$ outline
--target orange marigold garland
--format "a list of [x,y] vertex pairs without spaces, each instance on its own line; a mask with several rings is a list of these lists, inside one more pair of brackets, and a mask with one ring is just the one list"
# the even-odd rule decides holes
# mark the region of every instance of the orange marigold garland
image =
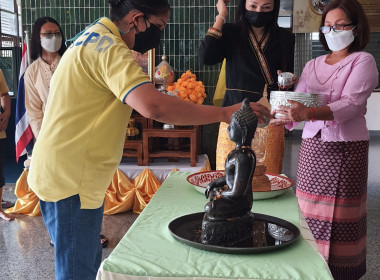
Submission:
[[180,78],[173,84],[167,85],[166,90],[169,92],[173,93],[183,100],[189,102],[197,103],[198,104],[202,104],[206,96],[205,89],[204,85],[203,85],[202,81],[196,81],[196,75],[189,70],[182,74]]

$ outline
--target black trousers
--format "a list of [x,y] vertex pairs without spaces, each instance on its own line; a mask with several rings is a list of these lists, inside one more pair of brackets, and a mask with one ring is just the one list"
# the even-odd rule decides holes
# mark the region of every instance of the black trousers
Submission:
[[0,188],[2,188],[5,184],[4,171],[3,167],[4,161],[4,151],[6,138],[2,138],[4,139],[0,139]]

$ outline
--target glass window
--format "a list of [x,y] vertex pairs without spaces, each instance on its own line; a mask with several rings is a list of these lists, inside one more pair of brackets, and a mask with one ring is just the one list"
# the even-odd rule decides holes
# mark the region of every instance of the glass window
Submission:
[[0,65],[9,88],[9,94],[14,97],[17,91],[18,73],[20,68],[22,35],[20,7],[16,4],[16,0],[0,0]]
[[4,34],[16,36],[18,35],[18,29],[17,18],[17,14],[14,14],[3,11],[1,11],[1,33]]
[[15,96],[15,92],[17,88],[18,77],[16,78],[18,71],[19,63],[16,62],[18,58],[16,53],[18,50],[14,48],[1,48],[0,53],[0,68],[2,71],[7,85],[9,89],[9,93],[10,97]]
[[279,16],[278,19],[278,24],[280,27],[287,28],[291,28],[292,24],[292,18],[289,16]]
[[0,0],[0,9],[3,10],[9,11],[13,13],[16,12],[15,9],[15,5],[14,0]]

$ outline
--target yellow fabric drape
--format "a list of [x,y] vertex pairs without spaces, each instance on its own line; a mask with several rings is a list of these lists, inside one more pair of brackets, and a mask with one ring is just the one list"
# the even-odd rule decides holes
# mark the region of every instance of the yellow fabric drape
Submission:
[[227,130],[228,124],[224,122],[221,122],[219,128],[218,138],[217,142],[216,159],[216,170],[225,170],[225,161],[227,157],[228,154],[235,148],[236,144],[229,139],[229,136]]
[[209,159],[207,156],[205,166],[200,169],[200,172],[209,171],[211,171],[211,166],[209,160]]
[[276,126],[270,124],[268,132],[267,141],[265,147],[266,152],[264,160],[264,165],[267,166],[267,173],[276,174],[282,174],[282,167],[285,150],[285,137],[284,135],[285,131],[284,126]]
[[110,185],[106,191],[105,195],[104,206],[104,214],[109,215],[131,210],[135,202],[135,187],[133,183],[119,170],[117,170],[114,175]]
[[213,104],[216,106],[221,106],[223,101],[226,89],[226,82],[225,63],[226,63],[225,59],[224,59],[221,67],[219,76],[214,94],[213,100]]
[[140,214],[150,200],[161,185],[152,172],[148,169],[144,169],[144,171],[137,176],[134,181],[135,188],[136,192],[136,197],[133,209],[134,212]]
[[[267,168],[266,173],[277,174],[282,174],[282,165],[284,154],[285,147],[284,130],[284,126],[277,126],[269,124],[268,127],[268,134],[267,141],[265,147],[265,151],[264,164]],[[216,170],[225,170],[225,161],[229,152],[235,148],[236,144],[230,140],[227,130],[228,124],[224,122],[220,123],[219,131],[216,154]]]
[[[149,202],[161,184],[152,171],[146,168],[133,180],[131,182],[124,173],[118,169],[115,173],[111,182],[105,193],[104,206],[104,215],[110,215],[120,213],[131,210],[139,215]],[[16,183],[15,190],[15,195],[18,197],[14,207],[7,209],[5,213],[20,214],[31,216],[36,216],[41,215],[38,198],[32,190],[28,187],[27,180],[28,170],[25,169]],[[211,170],[210,162],[207,157],[205,165],[200,171],[207,171]],[[178,169],[174,169],[171,171],[178,171]]]
[[[154,194],[161,185],[154,175],[149,169],[144,169],[132,182],[119,170],[116,171],[110,185],[106,190],[104,204],[104,215],[110,215],[132,210],[139,214],[143,210]],[[7,213],[16,214],[21,214],[31,216],[36,216],[41,215],[39,204],[39,199],[29,187],[27,183],[27,178],[28,170],[25,169],[16,183],[15,194],[18,198],[15,204],[15,206],[6,210]]]
[[14,192],[18,199],[13,207],[4,211],[7,213],[17,214],[21,214],[31,216],[36,216],[41,215],[39,204],[39,199],[32,190],[28,187],[27,180],[28,170],[25,168],[23,172],[19,178],[16,183],[15,191]]

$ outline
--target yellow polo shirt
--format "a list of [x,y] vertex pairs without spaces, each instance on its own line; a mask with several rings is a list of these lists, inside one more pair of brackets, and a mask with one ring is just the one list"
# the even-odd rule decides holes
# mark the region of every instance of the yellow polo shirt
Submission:
[[[8,87],[7,86],[6,82],[1,69],[0,70],[0,95],[6,93],[10,92],[9,91]],[[0,139],[6,138],[6,134],[5,130],[1,131],[0,132]],[[0,114],[1,116],[1,111]]]
[[99,22],[87,29],[70,47],[63,56],[52,78],[50,92],[40,133],[34,149],[28,177],[28,184],[41,200],[49,202],[56,202],[79,193],[82,209],[93,209],[98,208],[102,205],[107,187],[108,187],[121,159],[127,124],[131,114],[132,108],[123,103],[130,91],[143,84],[150,82],[149,78],[142,70],[133,57],[131,51],[121,38],[117,27],[107,18],[102,18]]

